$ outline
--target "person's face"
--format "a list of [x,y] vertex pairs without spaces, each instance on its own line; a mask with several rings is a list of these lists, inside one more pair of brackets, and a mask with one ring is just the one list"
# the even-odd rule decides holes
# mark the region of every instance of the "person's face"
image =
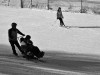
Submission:
[[16,28],[15,24],[14,26],[12,26],[13,29],[17,29]]

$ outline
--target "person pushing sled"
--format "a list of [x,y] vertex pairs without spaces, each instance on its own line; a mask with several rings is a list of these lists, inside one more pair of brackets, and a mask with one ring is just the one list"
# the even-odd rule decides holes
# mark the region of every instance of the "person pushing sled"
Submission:
[[26,58],[30,59],[34,58],[39,59],[43,57],[45,53],[46,52],[40,51],[40,49],[36,46],[34,46],[32,41],[31,40],[30,41],[31,37],[30,35],[26,35],[26,37],[25,38],[21,37],[20,39],[21,49],[24,51],[25,55]]

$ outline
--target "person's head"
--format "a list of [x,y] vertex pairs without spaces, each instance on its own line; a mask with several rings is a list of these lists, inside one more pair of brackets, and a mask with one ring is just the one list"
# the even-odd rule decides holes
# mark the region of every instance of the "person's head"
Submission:
[[61,11],[61,7],[60,8],[59,6],[58,11]]
[[16,29],[17,24],[13,22],[11,25],[13,29]]
[[31,38],[31,36],[30,35],[26,35],[25,39],[26,38],[28,40],[32,39]]

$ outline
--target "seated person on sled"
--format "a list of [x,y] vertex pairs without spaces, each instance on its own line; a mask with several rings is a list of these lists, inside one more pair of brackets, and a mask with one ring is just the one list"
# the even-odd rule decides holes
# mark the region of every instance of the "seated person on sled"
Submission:
[[42,58],[44,56],[44,52],[39,50],[39,48],[38,47],[33,45],[33,43],[30,39],[32,38],[30,37],[32,36],[28,35],[24,38],[22,38],[20,39],[21,45],[22,50],[24,51],[26,55],[30,57],[30,56],[33,57],[35,56],[37,58]]

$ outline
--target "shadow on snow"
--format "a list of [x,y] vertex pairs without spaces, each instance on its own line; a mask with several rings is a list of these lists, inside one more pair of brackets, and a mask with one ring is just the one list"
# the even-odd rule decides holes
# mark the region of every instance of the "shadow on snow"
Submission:
[[[90,55],[82,54],[68,53],[61,52],[51,51],[46,51],[46,53],[43,58],[39,60],[41,64],[43,63],[48,66],[51,67],[67,70],[72,71],[83,72],[87,73],[85,72],[90,73],[100,73],[99,69],[100,71],[100,56],[96,55]],[[5,58],[7,57],[11,58],[9,57],[13,57],[13,55],[11,53],[11,49],[9,45],[0,44],[0,57],[4,56]],[[32,62],[34,62],[34,60],[29,61]],[[17,60],[19,60],[19,59],[15,59]],[[16,58],[15,56],[14,60],[15,58]]]

